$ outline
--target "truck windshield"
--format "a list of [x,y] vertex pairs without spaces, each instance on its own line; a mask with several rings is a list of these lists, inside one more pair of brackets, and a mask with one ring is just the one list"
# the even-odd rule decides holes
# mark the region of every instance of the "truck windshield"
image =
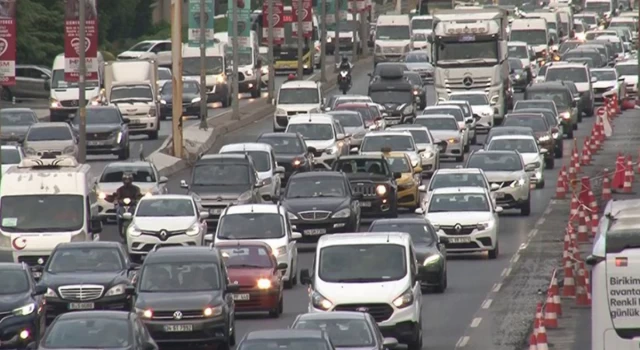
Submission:
[[75,231],[81,229],[85,222],[85,212],[83,196],[79,195],[59,195],[28,195],[4,196],[1,201],[0,206],[1,228],[7,232],[62,232]]
[[[64,72],[63,68],[58,70],[54,70],[52,76],[51,88],[54,89],[78,88],[78,82],[68,82],[64,80]],[[86,81],[86,88],[91,89],[98,87],[98,81]]]
[[410,40],[411,36],[410,34],[410,30],[409,26],[403,25],[385,25],[376,27],[376,40]]
[[497,62],[498,58],[498,46],[496,41],[484,41],[474,42],[470,41],[444,42],[440,41],[436,47],[437,63],[445,63],[445,61],[460,61],[458,60],[484,63],[488,63],[487,60],[491,62]]
[[137,100],[152,101],[153,99],[153,94],[150,86],[144,85],[136,85],[132,86],[117,86],[112,88],[110,99],[112,103],[119,100],[128,100],[133,99]]
[[[188,76],[200,75],[200,57],[184,57],[183,60],[183,75]],[[207,56],[205,62],[206,60],[206,75],[217,75],[223,73],[223,61],[222,57],[218,56]]]
[[415,30],[432,30],[433,28],[433,20],[431,19],[413,19],[412,22],[412,29]]
[[590,12],[595,12],[599,14],[600,15],[611,12],[611,2],[607,1],[601,1],[595,2],[587,1],[585,4],[585,11]]
[[[525,30],[512,30],[510,34],[510,41],[520,41],[525,42],[529,45],[535,46],[536,45],[547,45],[548,43],[547,36],[547,32],[544,30],[534,30],[529,29]],[[511,53],[511,51],[508,52]]]

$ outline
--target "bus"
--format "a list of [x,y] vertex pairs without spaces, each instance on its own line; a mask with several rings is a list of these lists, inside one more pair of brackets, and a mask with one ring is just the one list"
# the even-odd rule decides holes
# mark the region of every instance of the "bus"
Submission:
[[[298,70],[298,37],[293,35],[293,24],[294,20],[293,11],[291,6],[284,6],[284,10],[283,17],[285,38],[283,44],[278,45],[274,45],[273,53],[274,57],[274,70],[279,71]],[[315,14],[312,14],[312,25],[313,23],[312,36],[309,38],[304,38],[303,58],[302,59],[304,74],[309,74],[313,73],[314,67],[314,57],[316,53],[316,43],[319,39],[319,26]]]

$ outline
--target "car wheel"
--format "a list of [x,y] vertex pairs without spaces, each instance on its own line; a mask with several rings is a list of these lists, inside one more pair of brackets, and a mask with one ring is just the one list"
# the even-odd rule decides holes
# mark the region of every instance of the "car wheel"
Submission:
[[447,275],[446,271],[447,270],[443,271],[440,283],[434,288],[434,292],[439,294],[444,293],[444,292],[447,287]]
[[561,159],[562,157],[563,159],[563,143],[564,142],[560,141],[560,144],[557,148],[556,146],[555,154],[555,158]]
[[418,322],[415,327],[417,328],[414,331],[413,338],[407,344],[408,350],[421,350],[422,348],[422,326],[421,322]]
[[525,216],[529,216],[530,215],[531,205],[531,195],[529,192],[529,196],[526,201],[521,207],[521,215]]
[[283,311],[283,298],[281,297],[277,307],[269,312],[269,317],[274,318],[279,318]]
[[291,262],[290,271],[290,275],[288,280],[286,281],[284,281],[284,288],[287,289],[292,289],[295,284],[297,283],[296,279],[297,275],[296,271],[294,269],[295,265],[294,267],[293,261]]
[[9,88],[5,87],[2,87],[0,90],[0,101],[12,101],[13,97],[12,93]]
[[566,131],[567,140],[568,139],[573,139],[574,135],[574,129],[572,128],[567,128],[570,129]]
[[545,165],[546,169],[554,169],[555,163],[555,158],[551,157],[553,158],[545,159]]
[[150,132],[147,134],[150,140],[157,140],[159,135],[159,133],[157,130],[155,131]]
[[260,84],[256,84],[256,86],[254,90],[252,90],[251,95],[252,98],[256,98],[260,97],[261,91],[261,89]]
[[545,187],[545,181],[543,180],[539,182],[536,185],[536,187],[537,189],[541,189]]
[[497,241],[494,249],[488,251],[488,258],[492,260],[494,260],[498,257],[499,253],[499,242]]
[[130,149],[128,144],[127,147],[119,152],[118,155],[118,159],[121,160],[125,160],[129,159],[130,155]]

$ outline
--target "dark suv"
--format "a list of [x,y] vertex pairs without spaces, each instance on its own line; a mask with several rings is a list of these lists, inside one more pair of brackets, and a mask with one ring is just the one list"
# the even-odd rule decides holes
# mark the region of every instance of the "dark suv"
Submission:
[[235,318],[233,293],[239,291],[239,286],[230,284],[222,256],[216,248],[210,247],[166,247],[151,251],[146,258],[136,279],[136,286],[127,288],[128,294],[133,295],[135,309],[153,338],[159,344],[183,344],[218,345],[218,349],[228,349],[235,344]]
[[258,180],[258,175],[251,157],[246,154],[209,154],[201,157],[193,167],[191,183],[181,180],[181,187],[186,189],[198,198],[203,208],[209,210],[208,227],[214,229],[217,225],[222,212],[230,203],[239,204],[262,203],[262,199],[258,191],[264,184]]
[[294,173],[299,172],[313,171],[313,155],[316,150],[312,147],[308,147],[302,135],[295,133],[268,133],[264,133],[257,138],[256,142],[270,144],[275,153],[276,162],[285,169],[284,178],[281,182],[282,187],[286,186],[287,181]]

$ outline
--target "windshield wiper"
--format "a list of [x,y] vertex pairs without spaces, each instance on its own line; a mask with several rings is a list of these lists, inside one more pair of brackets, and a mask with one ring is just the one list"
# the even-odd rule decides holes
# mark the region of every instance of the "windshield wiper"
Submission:
[[239,264],[237,265],[235,264],[227,266],[233,268],[233,267],[250,268],[268,268],[266,267],[257,265],[247,264]]
[[355,278],[341,279],[335,280],[335,282],[340,283],[350,283],[365,282],[363,283],[370,282],[383,282],[388,280],[381,277],[377,278]]

